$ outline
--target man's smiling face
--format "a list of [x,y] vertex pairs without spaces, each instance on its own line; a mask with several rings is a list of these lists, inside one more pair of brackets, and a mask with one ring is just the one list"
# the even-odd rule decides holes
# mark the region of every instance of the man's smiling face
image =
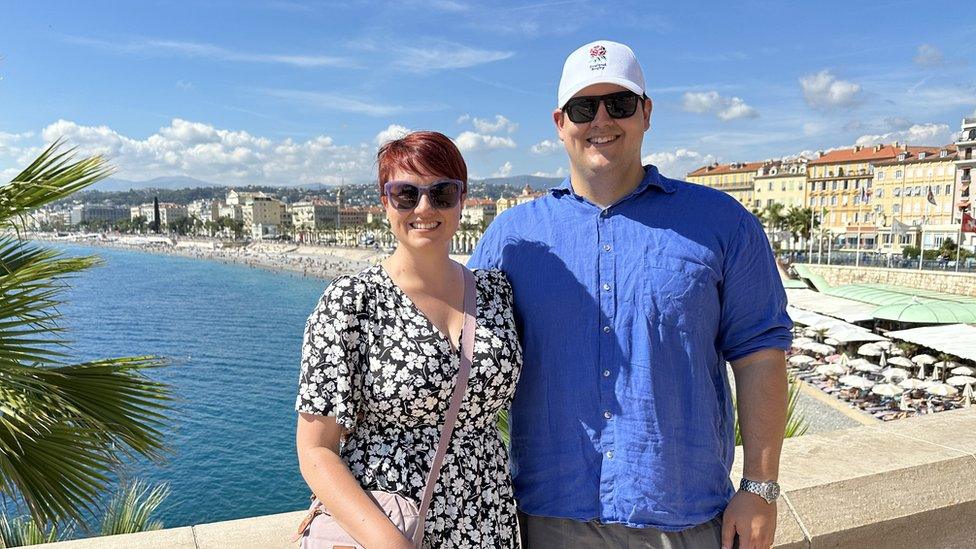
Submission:
[[[651,100],[645,100],[632,116],[615,120],[609,116],[603,101],[599,104],[596,116],[591,122],[578,124],[573,122],[559,108],[552,113],[559,137],[563,142],[572,165],[577,169],[592,173],[598,173],[617,164],[625,164],[639,157],[644,133],[649,127],[649,119],[651,108]],[[603,95],[627,90],[616,84],[601,83],[589,86],[577,93],[573,97]]]

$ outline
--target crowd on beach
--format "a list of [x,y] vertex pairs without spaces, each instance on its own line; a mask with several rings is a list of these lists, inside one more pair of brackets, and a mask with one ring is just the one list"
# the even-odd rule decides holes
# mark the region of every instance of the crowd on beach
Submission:
[[939,358],[918,350],[912,355],[891,341],[883,340],[860,344],[856,342],[844,344],[820,337],[816,329],[800,328],[788,358],[788,367],[793,376],[817,388],[882,421],[887,421],[971,406],[976,398],[973,391],[976,384],[976,364],[969,364],[955,357],[943,356]]

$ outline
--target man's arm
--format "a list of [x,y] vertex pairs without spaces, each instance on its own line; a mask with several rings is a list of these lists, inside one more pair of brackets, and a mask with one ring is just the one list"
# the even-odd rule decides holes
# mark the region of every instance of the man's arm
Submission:
[[[743,477],[760,482],[778,479],[779,462],[786,423],[787,403],[787,384],[785,354],[781,349],[763,349],[731,362],[735,382],[739,424],[743,445]],[[758,495],[747,492],[738,491],[726,509],[723,519],[723,548],[731,548],[734,535],[739,534],[739,547],[743,549],[766,548],[772,546],[776,525],[776,503],[769,504]]]

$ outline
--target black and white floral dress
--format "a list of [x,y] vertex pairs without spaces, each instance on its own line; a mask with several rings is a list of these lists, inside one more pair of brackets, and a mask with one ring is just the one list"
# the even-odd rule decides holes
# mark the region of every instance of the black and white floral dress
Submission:
[[[365,489],[395,492],[419,502],[459,370],[460,355],[379,265],[355,275],[336,278],[325,292],[306,324],[301,361],[300,387],[295,408],[300,412],[334,417],[348,432],[339,454]],[[513,317],[512,289],[505,275],[499,270],[476,270],[477,294],[477,323],[471,375],[449,449],[446,454],[425,527],[425,545],[433,548],[517,547],[517,521],[506,451],[496,428],[496,415],[510,404],[521,368],[522,355]]]

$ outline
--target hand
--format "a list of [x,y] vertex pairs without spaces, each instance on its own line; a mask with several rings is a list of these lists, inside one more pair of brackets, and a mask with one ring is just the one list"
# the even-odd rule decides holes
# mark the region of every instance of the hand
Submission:
[[772,546],[775,534],[777,514],[776,502],[768,503],[760,496],[749,492],[738,491],[731,500],[723,515],[722,534],[722,549],[732,549],[735,535],[739,536],[738,545],[739,549],[766,549]]

